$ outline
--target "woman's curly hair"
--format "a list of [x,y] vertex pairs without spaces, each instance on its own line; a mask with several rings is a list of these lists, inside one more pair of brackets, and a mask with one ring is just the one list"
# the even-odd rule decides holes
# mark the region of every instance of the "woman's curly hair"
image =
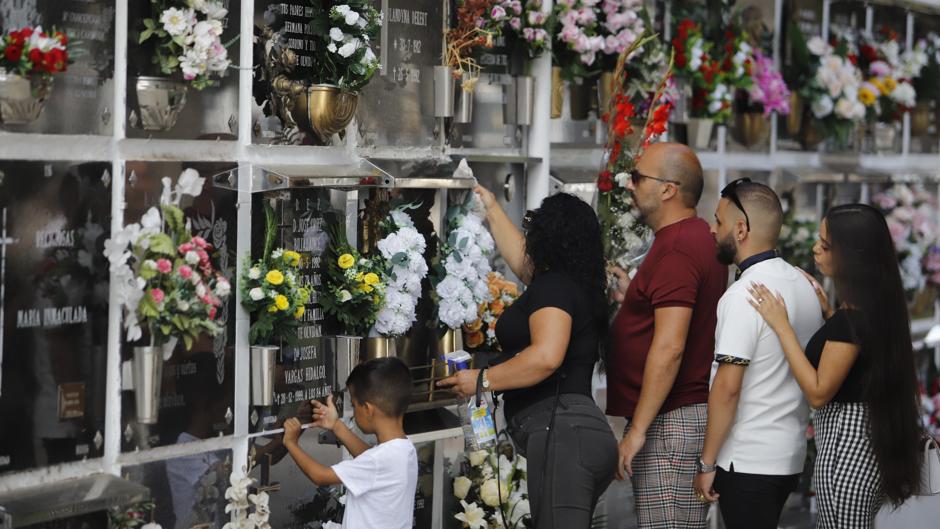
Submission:
[[545,198],[539,209],[533,212],[525,228],[526,255],[536,274],[550,270],[563,273],[582,287],[589,297],[600,338],[605,335],[607,326],[606,275],[600,224],[596,214],[590,205],[572,194],[560,193]]

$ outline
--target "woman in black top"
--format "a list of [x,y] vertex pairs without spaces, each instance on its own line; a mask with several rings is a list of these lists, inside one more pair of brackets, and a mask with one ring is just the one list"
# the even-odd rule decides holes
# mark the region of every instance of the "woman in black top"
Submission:
[[[497,246],[514,273],[529,285],[525,292],[501,315],[495,330],[503,352],[502,362],[484,370],[485,387],[503,394],[504,412],[516,450],[528,459],[528,488],[534,528],[589,529],[596,502],[612,480],[617,462],[617,444],[606,418],[591,398],[591,378],[598,355],[599,337],[606,334],[605,274],[599,223],[591,207],[573,195],[559,194],[546,198],[538,210],[528,212],[523,223],[524,233],[515,227],[489,191],[478,187]],[[464,370],[438,384],[451,387],[462,396],[475,395],[479,370]]]
[[811,406],[817,409],[814,419],[818,451],[814,475],[819,510],[818,527],[843,529],[870,528],[884,497],[897,507],[918,490],[922,460],[922,430],[919,423],[918,394],[907,309],[893,243],[884,216],[868,205],[854,204],[833,207],[822,221],[814,252],[817,270],[834,280],[841,306],[833,313],[820,286],[814,283],[827,321],[802,351],[789,322],[783,300],[759,283],[751,286],[752,303],[779,336],[792,372]]

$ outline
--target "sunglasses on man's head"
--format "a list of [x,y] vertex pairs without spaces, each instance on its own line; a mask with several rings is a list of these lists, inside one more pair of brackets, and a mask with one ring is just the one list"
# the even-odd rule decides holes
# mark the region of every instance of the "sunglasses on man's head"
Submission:
[[751,179],[747,177],[742,177],[731,182],[722,189],[720,195],[723,198],[729,199],[745,216],[747,230],[750,231],[749,219],[748,215],[737,193],[737,188],[742,184],[751,182]]
[[645,178],[649,179],[663,183],[671,183],[678,186],[682,183],[674,180],[660,178],[646,175],[634,169],[634,170],[630,172],[630,178],[634,186],[638,186],[640,182]]

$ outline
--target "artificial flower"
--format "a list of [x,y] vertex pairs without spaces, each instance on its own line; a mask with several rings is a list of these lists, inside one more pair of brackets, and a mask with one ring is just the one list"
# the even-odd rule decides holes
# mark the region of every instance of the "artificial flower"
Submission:
[[355,264],[355,260],[353,256],[349,253],[341,255],[338,259],[338,264],[341,269],[347,269],[351,267]]
[[284,274],[278,270],[270,270],[265,276],[265,280],[269,283],[276,286],[282,284],[284,280]]
[[461,500],[465,499],[469,491],[472,484],[471,480],[464,476],[460,476],[454,479],[453,488],[455,497]]

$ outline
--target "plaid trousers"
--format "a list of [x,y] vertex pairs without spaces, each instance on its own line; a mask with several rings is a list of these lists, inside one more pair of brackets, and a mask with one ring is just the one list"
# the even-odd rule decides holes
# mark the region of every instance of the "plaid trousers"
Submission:
[[[657,416],[648,429],[646,442],[642,450],[637,454],[632,463],[633,475],[631,479],[634,491],[635,507],[639,529],[704,529],[709,506],[697,498],[692,487],[696,461],[701,456],[706,426],[706,404],[697,404],[682,407]],[[624,434],[629,431],[630,425],[628,421]]]
[[868,431],[869,425],[867,404],[859,403],[847,403],[831,402],[816,412],[813,420],[818,450],[813,476],[818,502],[818,520],[817,529],[870,529],[882,499],[880,474]]

